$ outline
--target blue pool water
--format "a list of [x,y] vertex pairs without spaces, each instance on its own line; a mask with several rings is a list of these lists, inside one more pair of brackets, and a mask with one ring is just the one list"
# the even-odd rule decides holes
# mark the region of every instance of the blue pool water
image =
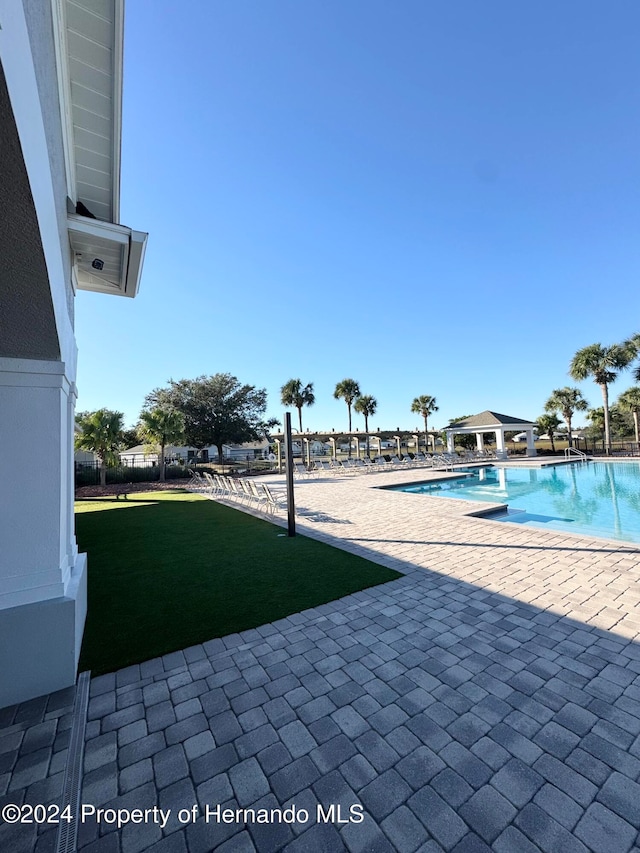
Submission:
[[399,491],[504,504],[508,504],[509,513],[494,517],[499,520],[559,531],[572,532],[625,541],[640,542],[640,463],[591,462],[535,468],[511,468],[496,466],[463,470],[469,473],[463,478],[436,483],[424,483],[395,488]]

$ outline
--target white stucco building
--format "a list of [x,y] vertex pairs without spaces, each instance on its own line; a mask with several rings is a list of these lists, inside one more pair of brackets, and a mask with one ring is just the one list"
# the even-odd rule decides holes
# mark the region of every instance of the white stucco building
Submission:
[[77,288],[134,297],[138,289],[147,235],[119,224],[119,196],[122,84],[123,0],[0,0],[0,433],[0,707],[74,684],[86,612],[86,556],[77,552],[73,514],[73,448],[77,350],[74,333],[74,298]]

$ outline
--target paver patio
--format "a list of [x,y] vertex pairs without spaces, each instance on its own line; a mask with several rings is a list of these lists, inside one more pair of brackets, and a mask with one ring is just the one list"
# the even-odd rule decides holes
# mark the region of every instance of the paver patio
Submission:
[[[425,478],[419,471],[298,482],[297,502],[316,512],[313,520],[299,519],[299,529],[403,572],[402,578],[260,628],[210,642],[93,679],[88,712],[82,802],[99,807],[171,810],[167,823],[128,824],[119,830],[90,818],[79,826],[78,847],[84,853],[247,851],[463,851],[627,853],[640,847],[640,548],[467,517],[479,504],[381,491],[374,486]],[[71,695],[68,691],[0,712],[0,802],[53,802],[61,795]],[[56,827],[0,825],[0,850],[45,852],[54,850]],[[291,823],[220,822],[206,807],[274,809],[293,805],[308,812],[308,820]],[[364,808],[362,823],[322,822],[332,804],[348,819],[352,805]]]

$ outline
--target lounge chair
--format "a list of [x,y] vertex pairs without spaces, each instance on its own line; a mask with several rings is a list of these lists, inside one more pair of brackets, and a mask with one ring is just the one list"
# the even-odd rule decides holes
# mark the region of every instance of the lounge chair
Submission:
[[212,497],[216,490],[216,484],[211,474],[204,472],[203,474],[203,478],[205,485],[205,494],[209,494]]
[[194,470],[190,479],[186,487],[189,491],[202,492],[206,492],[208,488],[208,484],[202,475],[196,470]]
[[314,462],[315,469],[317,473],[322,474],[333,474],[333,472],[328,462],[329,461],[317,459]]
[[240,479],[237,481],[242,491],[243,499],[248,503],[252,503],[256,501],[256,497],[250,485],[249,480],[245,479]]
[[310,472],[304,464],[299,462],[293,462],[293,471],[294,477],[301,479],[310,477]]
[[260,483],[266,499],[266,505],[267,511],[273,513],[281,511],[286,511],[287,507],[286,498],[283,494],[273,489],[265,483]]
[[216,473],[213,477],[216,486],[215,491],[215,495],[221,496],[227,494],[229,490],[226,482],[226,478]]
[[266,511],[268,507],[268,500],[264,490],[263,484],[250,480],[244,482],[246,482],[252,494],[253,499],[260,510],[263,506]]
[[392,467],[391,463],[387,462],[385,458],[381,456],[374,458],[374,464],[378,471],[386,471],[391,469]]
[[232,477],[227,477],[228,493],[228,497],[233,499],[237,499],[242,503],[246,497],[243,489],[241,485],[236,478]]
[[414,458],[414,462],[416,465],[425,466],[431,467],[433,463],[432,457],[421,452],[417,452]]
[[407,470],[410,466],[407,460],[407,456],[402,459],[396,455],[391,458],[390,466],[397,469],[402,468]]

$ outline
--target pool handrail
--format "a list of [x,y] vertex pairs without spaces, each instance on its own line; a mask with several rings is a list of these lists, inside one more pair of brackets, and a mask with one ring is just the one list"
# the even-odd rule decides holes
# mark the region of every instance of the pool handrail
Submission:
[[588,458],[587,454],[574,447],[567,447],[564,451],[565,458],[569,459],[573,453],[578,459],[586,461]]

